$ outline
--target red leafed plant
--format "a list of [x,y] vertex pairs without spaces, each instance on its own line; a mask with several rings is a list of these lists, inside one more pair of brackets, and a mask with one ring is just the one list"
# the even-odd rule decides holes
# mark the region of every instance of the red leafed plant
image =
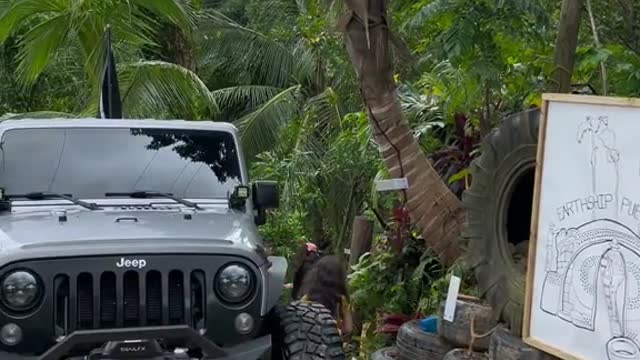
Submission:
[[453,141],[442,149],[433,153],[428,157],[432,160],[434,168],[447,183],[452,192],[461,197],[463,192],[470,183],[469,167],[475,155],[475,151],[480,140],[480,136],[478,131],[472,127],[468,118],[465,114],[459,113],[454,115],[454,124]]
[[419,317],[414,317],[403,314],[385,314],[382,318],[382,324],[376,329],[376,333],[392,334],[396,334],[401,326],[405,323]]

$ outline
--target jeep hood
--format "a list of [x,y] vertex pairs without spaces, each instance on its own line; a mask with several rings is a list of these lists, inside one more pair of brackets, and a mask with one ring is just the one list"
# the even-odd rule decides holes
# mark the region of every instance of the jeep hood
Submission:
[[265,257],[259,255],[261,248],[261,242],[252,218],[249,214],[223,208],[186,213],[179,210],[150,210],[140,211],[106,210],[92,211],[86,210],[66,211],[66,219],[60,217],[60,212],[48,210],[18,213],[0,217],[0,255],[2,264],[13,261],[47,257],[146,254],[189,253],[204,253],[238,255],[249,257],[260,266]]

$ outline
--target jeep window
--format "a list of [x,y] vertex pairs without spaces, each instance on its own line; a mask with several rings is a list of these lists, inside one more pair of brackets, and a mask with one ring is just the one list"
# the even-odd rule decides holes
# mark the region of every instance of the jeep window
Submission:
[[171,193],[178,197],[195,199],[226,198],[242,180],[236,145],[232,134],[224,131],[131,128],[30,128],[7,130],[2,137],[1,149],[0,186],[5,188],[6,193],[16,194],[37,191],[48,191],[73,195],[77,198],[96,199],[105,198],[105,193],[144,190]]

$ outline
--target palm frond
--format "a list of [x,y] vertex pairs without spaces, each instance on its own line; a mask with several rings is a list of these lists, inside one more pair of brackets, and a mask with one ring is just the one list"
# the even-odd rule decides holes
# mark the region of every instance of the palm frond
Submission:
[[5,10],[0,19],[0,44],[2,43],[21,25],[23,21],[33,16],[48,13],[58,13],[64,11],[66,7],[62,1],[56,0],[14,0],[5,5]]
[[0,117],[0,119],[7,120],[30,119],[44,119],[67,118],[77,118],[78,116],[74,114],[66,113],[62,112],[44,111],[39,111],[37,112],[32,112],[13,114],[12,113],[6,114]]
[[448,61],[443,61],[434,66],[431,72],[425,73],[418,82],[418,86],[428,90],[432,95],[441,96],[443,99],[446,107],[443,111],[450,114],[460,110],[471,108],[470,105],[482,98],[481,92],[482,88],[478,82],[467,76],[466,72],[459,68],[454,66]]
[[293,67],[291,76],[294,81],[300,84],[309,83],[313,85],[321,85],[314,75],[318,74],[318,68],[316,58],[316,56],[310,48],[306,46],[306,41],[303,38],[293,45],[291,53],[295,60]]
[[4,14],[4,10],[5,11],[9,8],[10,4],[10,1],[8,0],[0,0],[0,17]]
[[70,20],[66,14],[62,13],[46,20],[42,22],[27,32],[20,41],[27,46],[21,46],[18,55],[19,62],[17,70],[18,76],[23,85],[28,85],[32,84],[47,66],[55,57],[57,53],[63,45],[67,35],[70,31]]
[[250,158],[264,151],[271,149],[277,142],[281,130],[284,124],[292,118],[296,112],[297,106],[295,95],[299,89],[298,85],[287,88],[269,100],[256,110],[248,114],[237,121],[237,125],[240,131],[242,142],[244,146],[245,154]]
[[297,62],[290,50],[283,45],[258,32],[242,26],[220,13],[209,9],[202,14],[203,20],[199,29],[202,33],[202,38],[204,61],[214,58],[225,59],[224,68],[229,75],[236,75],[249,74],[252,83],[280,87],[288,87],[291,83],[291,74],[295,72]]
[[184,119],[196,119],[200,113],[205,118],[212,118],[219,110],[215,99],[201,79],[192,71],[175,64],[159,61],[141,61],[136,63],[119,64],[121,86],[123,90],[123,107],[126,114],[130,117],[178,117]]
[[81,45],[76,53],[78,63],[83,63],[94,87],[98,85],[98,76],[102,68],[103,50],[102,41],[106,25],[111,23],[114,34],[114,44],[116,48],[116,55],[128,60],[142,58],[141,48],[151,49],[158,45],[153,41],[163,20],[177,25],[188,34],[194,23],[195,13],[190,6],[183,5],[181,0],[144,0],[85,2],[58,0],[12,0],[8,8],[0,15],[0,43],[4,42],[12,33],[24,33],[18,38],[19,60],[18,74],[23,85],[31,85],[53,60],[60,50],[67,47],[69,39],[75,42],[74,46]]
[[434,122],[442,122],[445,116],[439,106],[439,99],[435,97],[431,97],[417,93],[408,87],[402,87],[399,93],[399,98],[401,102],[403,111],[411,124],[421,124],[421,125]]
[[434,0],[425,6],[421,9],[410,19],[402,27],[409,28],[415,28],[420,27],[429,22],[433,21],[435,17],[443,13],[444,12],[452,10],[456,4],[457,0]]
[[271,99],[279,94],[283,89],[269,86],[255,85],[241,85],[232,87],[219,89],[212,92],[212,95],[222,112],[229,112],[250,110],[254,110],[261,105],[267,102]]
[[153,49],[158,46],[155,40],[163,20],[171,22],[169,18],[172,14],[166,14],[164,18],[157,12],[145,8],[148,4],[143,3],[139,5],[128,2],[117,1],[112,3],[104,9],[89,12],[77,10],[76,17],[78,26],[77,30],[81,45],[86,68],[93,80],[100,76],[103,66],[105,48],[102,45],[106,26],[111,24],[114,51],[117,62],[125,62],[136,61],[144,56],[142,49]]
[[335,126],[339,126],[342,118],[346,112],[344,105],[340,100],[339,95],[333,88],[327,87],[324,91],[319,94],[308,99],[305,107],[305,111],[314,111],[314,116],[316,119],[316,123],[325,126],[333,124]]
[[128,0],[131,4],[148,10],[161,18],[166,19],[178,26],[185,32],[189,33],[196,21],[196,14],[193,8],[185,2],[178,0]]

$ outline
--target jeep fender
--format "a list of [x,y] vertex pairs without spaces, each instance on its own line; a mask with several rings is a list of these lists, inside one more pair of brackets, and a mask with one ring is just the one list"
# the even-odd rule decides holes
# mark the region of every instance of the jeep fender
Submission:
[[265,316],[278,302],[283,289],[287,268],[287,260],[283,257],[270,256],[268,258],[269,262],[264,265],[266,269],[266,278],[264,282],[264,287],[265,295],[263,299],[262,316]]

